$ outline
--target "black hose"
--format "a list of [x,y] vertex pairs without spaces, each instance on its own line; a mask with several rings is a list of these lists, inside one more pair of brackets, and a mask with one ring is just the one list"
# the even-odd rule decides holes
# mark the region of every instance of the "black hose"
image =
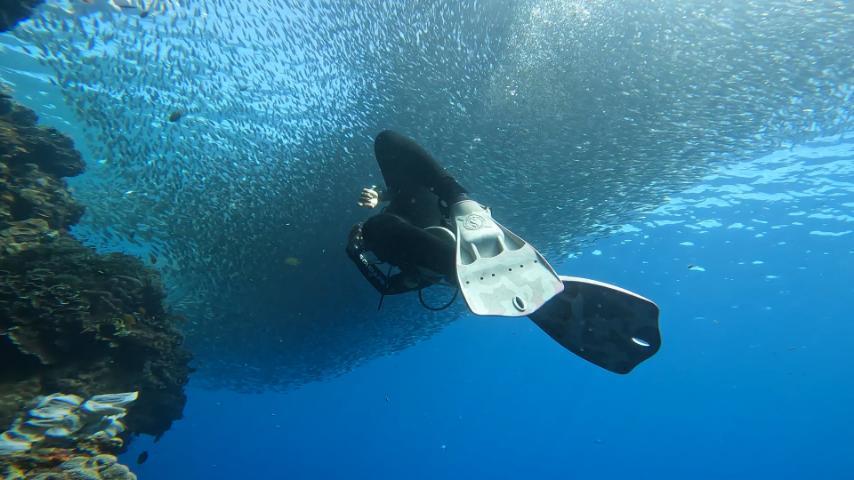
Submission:
[[455,292],[452,298],[444,305],[440,307],[432,307],[426,304],[423,298],[423,288],[418,290],[419,300],[422,306],[427,309],[431,311],[441,311],[446,309],[450,307],[450,305],[454,302],[457,297],[459,293],[459,289],[455,289]]

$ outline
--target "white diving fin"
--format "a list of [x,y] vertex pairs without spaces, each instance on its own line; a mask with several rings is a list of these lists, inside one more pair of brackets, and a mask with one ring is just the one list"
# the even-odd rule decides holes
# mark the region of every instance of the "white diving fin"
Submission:
[[530,315],[563,290],[564,286],[557,274],[540,253],[529,244],[495,221],[488,210],[473,200],[465,200],[451,206],[450,213],[455,225],[456,233],[456,273],[459,287],[470,310],[476,315],[515,316]]

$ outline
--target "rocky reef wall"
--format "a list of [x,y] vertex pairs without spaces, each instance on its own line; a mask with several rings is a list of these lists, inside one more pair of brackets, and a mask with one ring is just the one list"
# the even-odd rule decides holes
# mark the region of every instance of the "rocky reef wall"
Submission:
[[38,125],[35,113],[13,102],[8,95],[0,92],[0,367],[0,431],[12,423],[34,398],[59,392],[87,397],[108,392],[140,392],[124,419],[128,433],[159,435],[167,431],[173,421],[181,417],[186,398],[183,390],[190,374],[190,355],[184,348],[179,327],[182,319],[163,308],[164,292],[159,275],[136,258],[121,254],[100,255],[70,236],[67,229],[80,219],[85,209],[73,199],[63,178],[81,173],[86,166],[71,140],[54,129]]

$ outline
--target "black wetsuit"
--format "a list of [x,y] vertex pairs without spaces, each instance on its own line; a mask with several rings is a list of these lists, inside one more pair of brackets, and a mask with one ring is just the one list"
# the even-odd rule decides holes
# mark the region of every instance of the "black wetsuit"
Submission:
[[[375,154],[387,187],[379,200],[391,202],[384,210],[353,229],[348,243],[347,252],[369,281],[383,294],[401,293],[423,287],[425,282],[418,280],[417,267],[424,267],[452,279],[455,275],[455,247],[452,242],[440,238],[426,231],[426,227],[442,225],[443,216],[440,205],[447,207],[467,198],[465,189],[435,161],[430,154],[411,139],[392,131],[387,130],[380,133],[375,140]],[[371,268],[361,254],[366,250],[371,251],[379,259],[399,267],[402,273],[386,279],[376,268]]]

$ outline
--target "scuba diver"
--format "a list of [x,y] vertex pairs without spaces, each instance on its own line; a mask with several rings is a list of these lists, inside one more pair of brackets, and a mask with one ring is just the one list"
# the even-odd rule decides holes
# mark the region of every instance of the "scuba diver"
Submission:
[[[474,315],[527,316],[564,347],[593,363],[616,373],[627,373],[659,349],[658,306],[646,298],[612,285],[576,277],[559,276],[535,248],[493,219],[489,208],[471,199],[467,190],[415,141],[396,132],[385,130],[374,139],[375,156],[386,184],[384,190],[373,186],[362,189],[358,206],[372,209],[387,201],[387,206],[379,213],[352,227],[345,250],[362,274],[382,296],[399,294],[418,290],[422,305],[432,310],[446,309],[456,298],[456,294],[444,307],[432,308],[424,303],[421,290],[442,283],[457,288]],[[381,267],[384,263],[390,266],[385,272]]]
[[[382,202],[389,202],[382,212],[355,226],[351,230],[347,250],[363,274],[382,295],[393,295],[420,289],[435,283],[437,276],[452,278],[454,274],[454,235],[443,223],[443,213],[449,206],[468,199],[466,190],[436,162],[428,152],[411,139],[387,129],[377,136],[374,143],[375,155],[388,188],[381,190],[371,187],[363,189],[358,205],[367,208],[375,208]],[[393,276],[386,275],[372,263],[359,260],[357,255],[366,250],[370,251],[381,260],[397,267],[401,271]]]

